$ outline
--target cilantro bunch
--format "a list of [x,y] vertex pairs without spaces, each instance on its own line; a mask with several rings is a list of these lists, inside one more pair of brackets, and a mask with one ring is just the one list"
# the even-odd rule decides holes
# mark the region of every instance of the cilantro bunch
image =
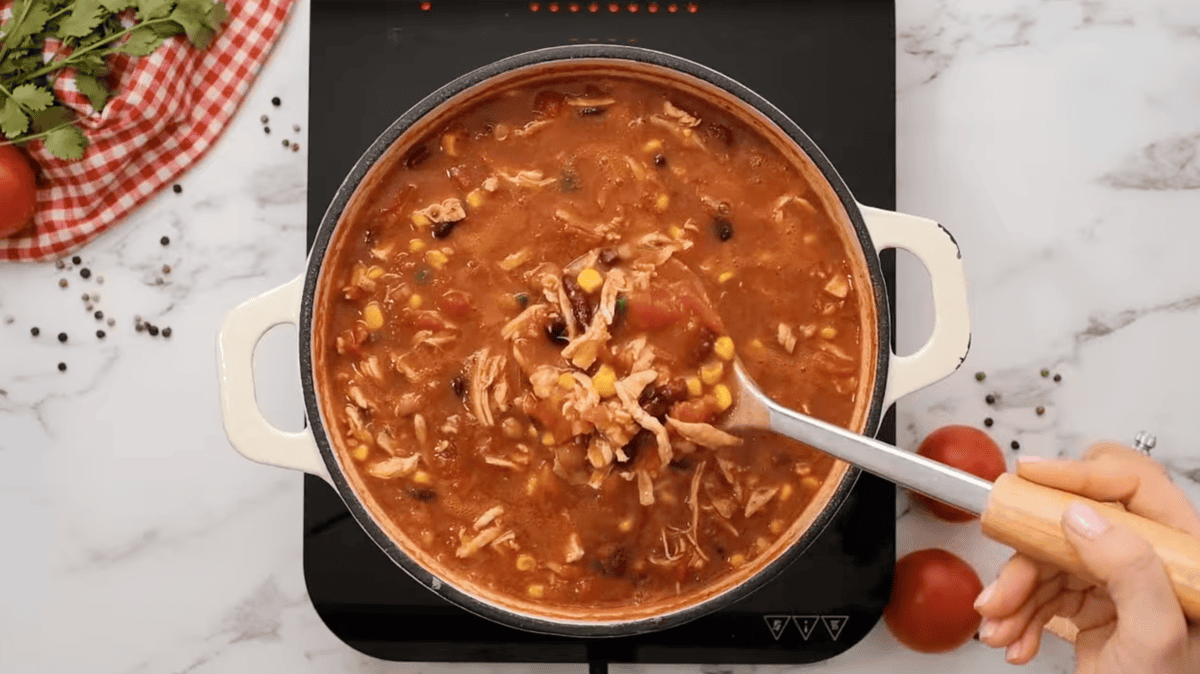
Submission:
[[[88,139],[76,125],[73,111],[57,102],[51,85],[56,71],[68,67],[76,70],[75,85],[99,113],[111,95],[104,78],[110,73],[106,58],[114,53],[148,56],[169,37],[183,32],[194,47],[206,49],[229,14],[220,0],[14,0],[11,17],[0,26],[0,131],[10,144],[43,139],[48,150],[57,157],[70,160],[82,158]],[[61,45],[47,62],[42,54],[48,38],[58,39]],[[127,10],[136,10],[134,26],[123,26],[120,15]]]

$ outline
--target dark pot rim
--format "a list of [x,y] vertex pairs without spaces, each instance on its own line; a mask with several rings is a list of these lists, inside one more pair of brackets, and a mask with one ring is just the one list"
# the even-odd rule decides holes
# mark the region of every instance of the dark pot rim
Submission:
[[735,80],[698,63],[655,50],[623,45],[566,45],[535,50],[505,58],[460,76],[431,94],[403,114],[372,143],[345,178],[322,219],[307,262],[299,325],[300,367],[305,406],[312,433],[335,488],[360,526],[388,557],[422,585],[447,600],[479,616],[525,631],[579,637],[618,637],[655,631],[683,624],[731,604],[768,583],[801,556],[833,518],[855,484],[860,470],[850,465],[824,509],[794,543],[757,573],[725,592],[665,614],[626,621],[593,622],[573,621],[526,614],[485,601],[438,577],[412,559],[379,526],[342,473],[322,420],[312,370],[312,331],[315,295],[325,255],[338,220],[361,181],[394,142],[421,118],[452,97],[491,78],[524,67],[550,62],[585,59],[634,61],[654,65],[688,75],[720,88],[753,108],[777,125],[812,161],[833,190],[848,215],[862,250],[873,289],[877,318],[875,380],[863,433],[874,436],[882,418],[890,355],[892,330],[886,287],[878,255],[855,198],[827,158],[798,125],[767,100]]

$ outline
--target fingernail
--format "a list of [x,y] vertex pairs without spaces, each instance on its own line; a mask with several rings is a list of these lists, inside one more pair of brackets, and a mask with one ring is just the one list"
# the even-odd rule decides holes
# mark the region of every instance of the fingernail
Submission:
[[1079,502],[1073,502],[1065,510],[1065,524],[1076,533],[1089,540],[1094,539],[1105,532],[1110,528],[1110,524],[1091,507]]
[[1029,464],[1046,461],[1047,459],[1043,457],[1030,455],[1025,455],[1018,457],[1017,464]]
[[1015,663],[1020,654],[1023,641],[1023,639],[1019,639],[1019,640],[1010,645],[1006,650],[1006,660],[1011,663]]
[[979,630],[979,636],[980,640],[986,643],[994,634],[996,632],[997,626],[996,622],[990,619],[985,619],[982,624]]
[[984,588],[980,593],[976,599],[973,606],[977,609],[986,604],[995,592],[996,581],[994,581]]

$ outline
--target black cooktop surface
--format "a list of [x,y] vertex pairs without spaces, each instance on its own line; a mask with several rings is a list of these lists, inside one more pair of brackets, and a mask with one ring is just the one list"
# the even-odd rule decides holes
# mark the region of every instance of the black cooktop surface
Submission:
[[[493,2],[313,0],[311,26],[308,230],[310,244],[326,208],[344,177],[371,142],[410,106],[455,77],[505,56],[554,45],[590,42],[632,44],[675,54],[717,69],[763,95],[799,124],[823,150],[860,202],[884,208],[895,206],[894,3],[846,0],[830,2]],[[412,580],[380,551],[354,521],[334,491],[318,478],[306,476],[304,495],[304,569],[311,601],[331,630],[352,647],[375,657],[394,660],[491,662],[802,663],[827,659],[851,647],[872,629],[887,602],[895,552],[893,485],[864,473],[838,515],[799,560],[768,585],[726,609],[669,630],[628,638],[589,640],[531,634],[495,624],[450,605]],[[889,410],[878,437],[894,439],[894,417]],[[892,278],[892,257],[884,255],[885,276]]]

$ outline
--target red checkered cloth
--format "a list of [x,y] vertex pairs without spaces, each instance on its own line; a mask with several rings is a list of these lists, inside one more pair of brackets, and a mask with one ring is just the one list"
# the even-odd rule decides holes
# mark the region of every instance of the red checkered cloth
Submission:
[[[183,35],[174,36],[146,57],[110,56],[113,71],[108,80],[116,95],[96,114],[85,96],[75,90],[73,73],[60,71],[53,87],[60,100],[75,110],[90,144],[82,160],[63,161],[50,154],[39,140],[23,147],[38,166],[39,178],[38,203],[34,226],[13,237],[0,239],[0,260],[47,260],[76,249],[113,226],[165,186],[172,184],[211,147],[239,106],[281,30],[293,0],[226,0],[231,17],[207,50],[193,49]],[[0,0],[0,19],[11,15],[10,1]]]

